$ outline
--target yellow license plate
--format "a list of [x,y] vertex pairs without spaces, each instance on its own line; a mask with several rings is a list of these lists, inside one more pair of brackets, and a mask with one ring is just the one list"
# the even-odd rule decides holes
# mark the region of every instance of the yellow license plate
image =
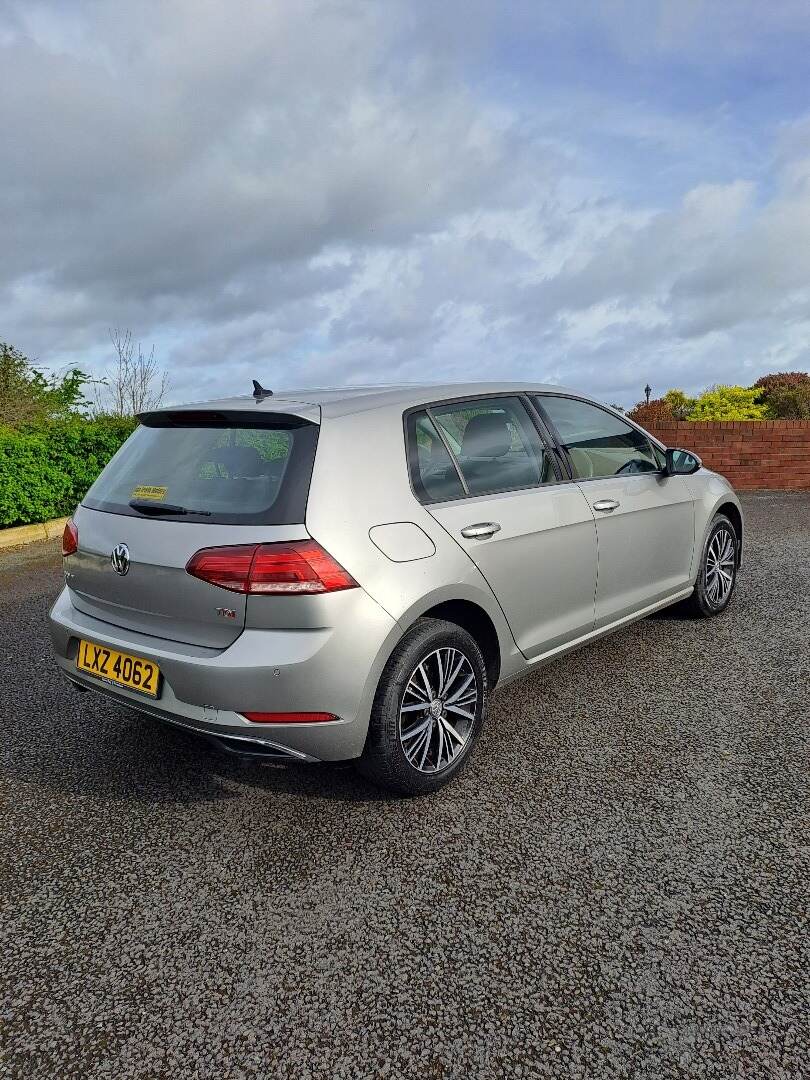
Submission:
[[157,665],[147,660],[117,651],[104,646],[100,646],[84,640],[80,640],[76,660],[77,668],[86,673],[108,682],[113,683],[152,697],[157,697],[159,692],[160,671]]

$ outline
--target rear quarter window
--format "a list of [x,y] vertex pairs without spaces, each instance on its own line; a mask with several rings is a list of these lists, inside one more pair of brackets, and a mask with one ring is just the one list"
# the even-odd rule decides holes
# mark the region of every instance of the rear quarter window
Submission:
[[424,411],[409,414],[407,422],[411,477],[417,495],[421,501],[426,503],[450,500],[463,497],[465,491],[457,470],[434,424]]
[[236,420],[195,418],[191,423],[180,414],[153,414],[148,423],[140,425],[103,471],[82,502],[88,508],[119,514],[141,516],[141,512],[129,505],[133,501],[149,504],[160,518],[160,506],[184,508],[188,513],[165,515],[173,520],[228,524],[299,524],[305,521],[306,505],[319,430],[316,424],[294,417],[275,416],[262,423]]

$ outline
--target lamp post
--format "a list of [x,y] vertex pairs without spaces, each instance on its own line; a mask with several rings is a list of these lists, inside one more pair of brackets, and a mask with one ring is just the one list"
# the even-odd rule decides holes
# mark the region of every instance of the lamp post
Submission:
[[644,391],[647,405],[649,403],[652,390],[651,385],[650,387],[649,383],[645,386]]

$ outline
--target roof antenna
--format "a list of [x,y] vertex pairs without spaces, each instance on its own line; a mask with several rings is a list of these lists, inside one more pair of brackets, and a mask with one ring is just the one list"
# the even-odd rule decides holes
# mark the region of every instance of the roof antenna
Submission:
[[273,391],[262,387],[260,383],[255,379],[253,379],[253,397],[258,401],[260,401],[266,397],[273,396]]

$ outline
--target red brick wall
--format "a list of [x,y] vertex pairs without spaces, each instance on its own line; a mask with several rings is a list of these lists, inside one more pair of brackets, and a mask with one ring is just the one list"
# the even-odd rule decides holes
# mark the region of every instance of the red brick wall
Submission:
[[666,445],[695,451],[707,467],[722,474],[738,489],[810,489],[810,420],[773,420],[769,421],[717,422],[673,422],[650,428],[651,433]]

